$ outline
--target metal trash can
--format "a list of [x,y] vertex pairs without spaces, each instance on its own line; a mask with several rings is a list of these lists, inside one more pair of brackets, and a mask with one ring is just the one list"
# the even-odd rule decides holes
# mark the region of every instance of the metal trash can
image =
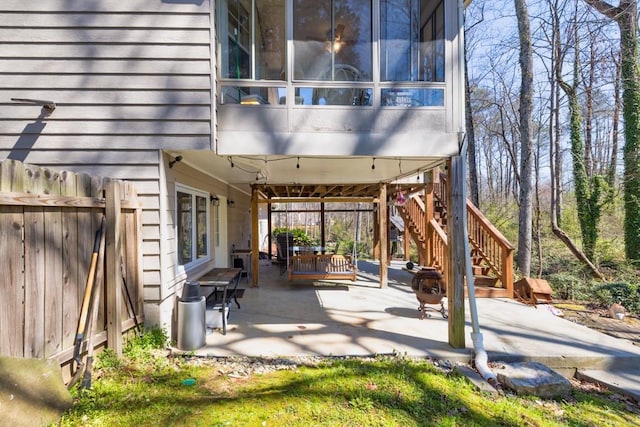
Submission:
[[177,316],[178,331],[177,332],[177,347],[182,350],[195,350],[205,345],[206,335],[206,306],[205,297],[200,295],[200,287],[198,282],[186,282],[183,289],[182,298],[178,301]]

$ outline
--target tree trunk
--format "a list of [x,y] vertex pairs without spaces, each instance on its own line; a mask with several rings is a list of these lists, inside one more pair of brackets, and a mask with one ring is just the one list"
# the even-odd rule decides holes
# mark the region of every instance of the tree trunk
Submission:
[[625,244],[625,253],[628,260],[633,261],[640,261],[640,196],[640,86],[638,65],[639,55],[638,49],[637,2],[633,0],[620,0],[618,8],[602,0],[583,0],[589,5],[616,22],[619,26],[621,42],[621,70],[623,93],[623,110],[625,143],[624,150],[624,192],[625,214],[624,226]]
[[556,76],[559,85],[568,97],[570,116],[570,138],[573,172],[578,218],[582,236],[584,253],[588,259],[593,259],[595,252],[595,246],[598,234],[598,226],[601,214],[600,195],[600,179],[596,175],[590,178],[586,163],[589,156],[583,142],[582,111],[578,94],[578,88],[580,84],[580,73],[579,48],[577,24],[574,24],[574,52],[573,75],[573,84],[570,85],[563,81],[561,67],[558,67]]
[[471,200],[475,206],[480,207],[478,183],[478,178],[476,156],[476,145],[473,118],[473,112],[471,106],[471,91],[469,81],[467,63],[467,50],[466,37],[465,39],[465,116],[465,120],[467,144],[468,172],[469,177],[470,195]]
[[561,219],[562,213],[562,181],[561,154],[559,140],[560,142],[560,126],[559,117],[560,93],[556,76],[561,65],[561,61],[562,55],[560,45],[560,13],[558,9],[558,0],[550,0],[549,3],[552,22],[551,51],[551,69],[549,79],[550,96],[549,101],[549,160],[551,188],[550,201],[550,215],[553,220],[558,226],[562,223]]
[[616,69],[614,87],[614,110],[613,115],[611,156],[608,174],[608,182],[610,194],[609,196],[612,200],[615,190],[617,170],[618,143],[619,120],[621,105],[620,87],[621,85],[621,64],[619,59],[614,59]]
[[521,143],[519,204],[520,209],[519,214],[518,248],[517,263],[520,273],[524,276],[530,276],[531,258],[532,228],[532,163],[533,159],[532,150],[532,138],[531,131],[532,127],[533,93],[533,61],[532,44],[529,17],[526,0],[514,0],[518,25],[520,44],[520,54],[519,58],[521,73],[520,102],[520,113],[519,124]]

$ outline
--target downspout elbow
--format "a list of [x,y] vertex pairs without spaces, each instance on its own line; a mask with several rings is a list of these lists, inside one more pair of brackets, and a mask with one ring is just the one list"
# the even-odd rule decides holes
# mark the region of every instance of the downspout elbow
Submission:
[[486,352],[483,346],[483,338],[481,333],[472,333],[471,336],[475,352],[474,361],[474,365],[476,369],[483,379],[493,386],[496,387],[498,384],[497,377],[491,370],[488,366],[488,357]]

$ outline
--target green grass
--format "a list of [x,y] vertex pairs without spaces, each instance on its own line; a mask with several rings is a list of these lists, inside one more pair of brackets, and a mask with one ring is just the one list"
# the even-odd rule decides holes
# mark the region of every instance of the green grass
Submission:
[[[213,359],[170,357],[164,352],[143,351],[138,347],[115,365],[110,354],[105,357],[110,361],[95,369],[92,390],[74,390],[76,401],[74,407],[66,413],[60,425],[65,426],[387,426],[550,426],[560,425],[581,426],[617,426],[640,425],[639,416],[629,411],[623,399],[612,398],[610,394],[595,391],[587,393],[577,390],[563,400],[548,400],[510,395],[495,396],[479,392],[462,376],[436,367],[428,361],[419,361],[398,357],[381,357],[370,359],[331,359],[312,366],[303,366],[261,374],[234,375]],[[194,385],[186,385],[184,380],[195,379]]]

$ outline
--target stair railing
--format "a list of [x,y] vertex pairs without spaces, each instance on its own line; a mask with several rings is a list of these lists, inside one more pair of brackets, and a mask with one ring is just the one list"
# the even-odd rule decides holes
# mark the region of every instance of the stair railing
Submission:
[[471,201],[467,200],[467,225],[470,244],[476,251],[506,289],[512,294],[513,278],[513,259],[514,247],[500,232],[480,211]]
[[426,224],[424,220],[425,210],[425,206],[423,201],[420,197],[414,196],[408,198],[404,208],[404,218],[409,220],[414,228],[414,230],[423,241],[427,235]]
[[436,219],[431,219],[429,222],[427,237],[427,265],[436,268],[443,276],[444,283],[448,283],[448,270],[447,266],[448,260],[448,248],[447,250],[448,240],[446,234]]
[[[513,289],[513,260],[515,248],[489,221],[471,201],[467,200],[467,225],[470,244],[472,248],[511,296]],[[439,270],[446,276],[446,265],[448,257],[447,246],[447,235],[436,219],[432,219],[427,225],[424,219],[425,211],[424,203],[420,197],[410,197],[404,208],[404,218],[410,222],[420,240],[425,242],[426,265],[433,266]],[[446,209],[447,193],[446,176],[441,174],[439,183],[434,184],[434,199]]]

